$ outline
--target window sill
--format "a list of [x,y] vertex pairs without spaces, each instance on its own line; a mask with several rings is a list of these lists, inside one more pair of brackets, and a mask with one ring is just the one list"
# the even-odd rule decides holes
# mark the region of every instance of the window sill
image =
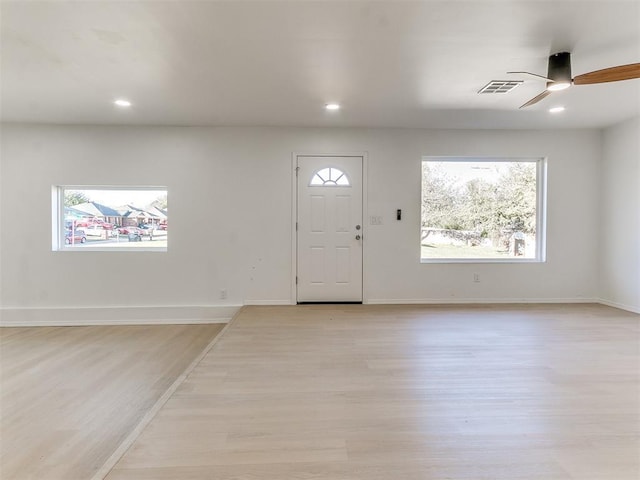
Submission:
[[66,246],[66,247],[53,250],[55,252],[141,252],[164,253],[169,250],[165,247],[118,247],[114,248],[96,247],[72,247]]
[[538,263],[545,263],[545,260],[539,259],[496,259],[474,258],[462,258],[458,259],[452,258],[440,258],[436,259],[421,259],[420,264],[515,264]]

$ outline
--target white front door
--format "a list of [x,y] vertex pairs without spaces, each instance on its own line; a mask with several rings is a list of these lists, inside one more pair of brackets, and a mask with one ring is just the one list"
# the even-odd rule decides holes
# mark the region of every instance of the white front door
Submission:
[[363,161],[362,157],[337,156],[333,157],[297,156],[297,183],[298,188],[297,209],[297,302],[362,302],[362,257],[363,241],[362,218],[362,175]]

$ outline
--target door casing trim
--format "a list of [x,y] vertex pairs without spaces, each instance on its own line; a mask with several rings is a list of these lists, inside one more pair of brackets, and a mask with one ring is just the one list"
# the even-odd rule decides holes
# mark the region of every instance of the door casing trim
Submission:
[[366,248],[368,236],[368,152],[325,153],[296,152],[292,152],[291,165],[291,264],[291,291],[290,304],[297,305],[297,288],[296,284],[297,266],[297,234],[296,230],[297,212],[298,185],[296,172],[298,157],[358,157],[362,159],[362,232],[363,239],[362,254],[362,304],[368,303],[366,255]]

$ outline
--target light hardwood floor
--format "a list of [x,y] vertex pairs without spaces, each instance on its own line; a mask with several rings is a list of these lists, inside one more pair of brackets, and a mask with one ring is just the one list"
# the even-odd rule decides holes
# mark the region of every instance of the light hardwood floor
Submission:
[[243,309],[209,353],[173,395],[108,476],[108,480],[216,479],[278,480],[297,479],[364,480],[523,479],[638,480],[640,476],[640,316],[599,305],[455,307],[350,305],[344,306],[252,307]]
[[167,389],[225,326],[217,325],[117,326],[8,328],[0,328],[0,479],[5,480],[88,480],[93,476]]

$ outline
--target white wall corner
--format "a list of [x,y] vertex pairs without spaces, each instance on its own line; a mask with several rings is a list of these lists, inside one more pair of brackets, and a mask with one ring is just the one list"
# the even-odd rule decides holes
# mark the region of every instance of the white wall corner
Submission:
[[600,298],[597,302],[607,306],[608,306],[628,311],[634,313],[640,314],[640,305],[632,305],[624,304]]

